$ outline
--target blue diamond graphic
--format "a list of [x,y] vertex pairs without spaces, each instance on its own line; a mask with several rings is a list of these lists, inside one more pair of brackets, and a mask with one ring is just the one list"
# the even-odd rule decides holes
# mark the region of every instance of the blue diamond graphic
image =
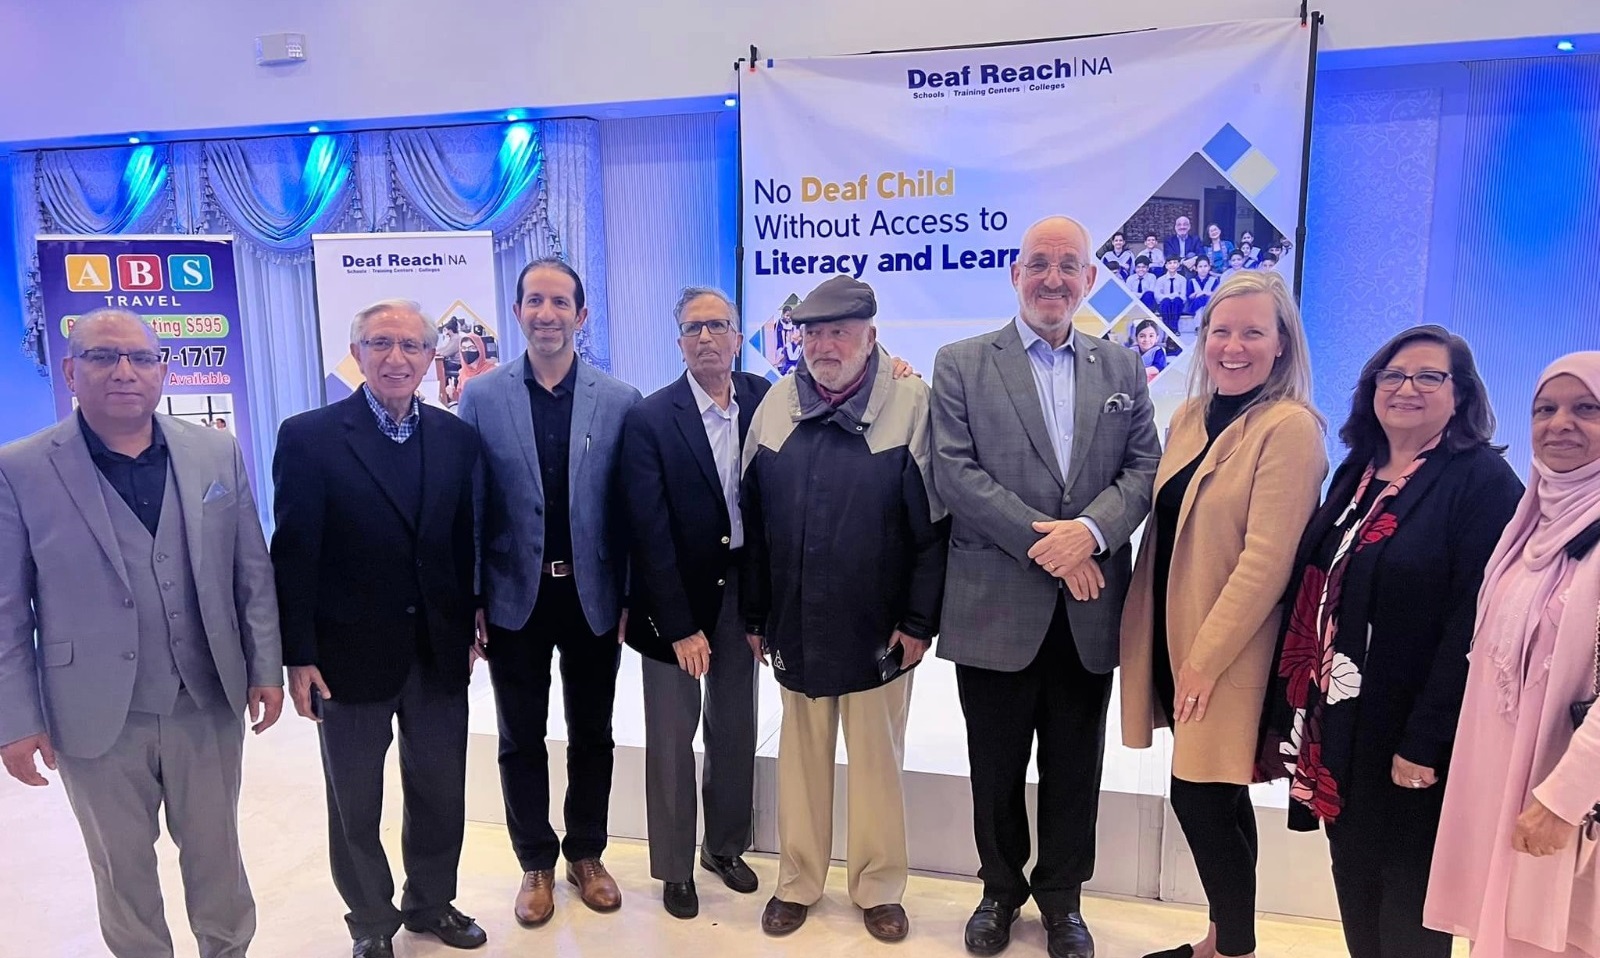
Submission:
[[1251,143],[1230,124],[1226,124],[1204,147],[1203,151],[1221,170],[1226,171],[1250,149]]
[[1108,322],[1114,321],[1132,301],[1130,293],[1119,282],[1114,279],[1109,281],[1088,299],[1088,305],[1101,315]]

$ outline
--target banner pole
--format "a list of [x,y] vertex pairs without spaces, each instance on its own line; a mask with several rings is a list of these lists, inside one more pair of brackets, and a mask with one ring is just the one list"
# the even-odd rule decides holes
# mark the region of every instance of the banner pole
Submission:
[[[734,62],[737,105],[735,109],[737,151],[736,164],[737,169],[736,202],[737,217],[735,254],[736,266],[734,300],[739,313],[742,336],[748,337],[749,332],[744,303],[744,265],[745,251],[744,242],[743,145],[742,122],[743,108],[741,59]],[[749,68],[753,72],[757,69],[758,48],[752,43],[749,48]],[[743,352],[748,344],[746,339],[737,352],[735,359],[735,369],[742,371],[744,367]]]
[[1295,246],[1294,297],[1297,305],[1301,299],[1307,230],[1306,216],[1309,188],[1310,163],[1319,35],[1319,29],[1325,18],[1320,11],[1311,11],[1307,14],[1304,0],[1302,6],[1302,23],[1311,31],[1307,72],[1306,102],[1301,161],[1301,175],[1298,206],[1298,223],[1296,229]]

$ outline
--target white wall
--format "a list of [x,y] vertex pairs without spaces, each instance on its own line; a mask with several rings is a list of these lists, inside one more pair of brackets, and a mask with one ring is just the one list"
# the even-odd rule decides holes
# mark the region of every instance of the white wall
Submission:
[[[0,17],[0,143],[131,132],[191,131],[264,125],[431,115],[512,107],[566,107],[723,94],[735,87],[731,64],[755,42],[766,56],[791,57],[1090,33],[1297,13],[1296,0],[1215,0],[1193,3],[1060,3],[1055,0],[594,0],[380,0],[212,0],[3,0]],[[1344,50],[1600,31],[1600,4],[1593,0],[1319,0],[1327,19],[1324,49]],[[290,68],[260,68],[253,63],[253,37],[278,30],[307,33],[309,62]]]

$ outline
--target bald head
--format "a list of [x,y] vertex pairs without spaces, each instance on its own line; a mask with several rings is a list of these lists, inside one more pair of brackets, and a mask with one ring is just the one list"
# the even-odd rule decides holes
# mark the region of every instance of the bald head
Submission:
[[1096,273],[1088,231],[1080,222],[1065,216],[1051,216],[1034,223],[1024,234],[1018,260],[1011,265],[1012,280],[1018,296],[1019,314],[1025,323],[1054,348],[1061,346],[1070,334],[1072,318],[1088,290],[1093,289]]
[[1053,241],[1062,236],[1064,231],[1074,233],[1081,243],[1083,249],[1087,251],[1092,243],[1087,228],[1074,219],[1063,215],[1056,215],[1041,219],[1028,228],[1023,235],[1021,245],[1021,257],[1026,259],[1030,246],[1035,244],[1043,237],[1048,237]]
[[135,329],[143,334],[151,349],[159,349],[159,339],[146,322],[138,314],[126,309],[107,307],[93,310],[80,316],[73,324],[68,336],[69,352],[73,356],[86,349],[95,347],[100,339],[111,338],[122,339],[124,334],[131,334]]

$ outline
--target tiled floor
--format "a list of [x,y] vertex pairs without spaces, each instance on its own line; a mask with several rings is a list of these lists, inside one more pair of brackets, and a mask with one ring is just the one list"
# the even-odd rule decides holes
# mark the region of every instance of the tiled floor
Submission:
[[[457,905],[479,920],[491,938],[481,955],[697,956],[868,955],[962,956],[962,924],[979,894],[974,881],[933,876],[913,876],[905,904],[914,924],[910,940],[894,947],[870,940],[844,892],[843,870],[834,869],[827,897],[800,931],[786,940],[767,939],[759,932],[758,917],[776,874],[776,861],[759,855],[750,859],[764,886],[756,895],[739,896],[701,875],[701,917],[689,922],[674,920],[660,908],[659,886],[649,878],[645,849],[637,843],[614,844],[606,859],[625,892],[624,908],[604,916],[584,910],[569,885],[558,884],[557,917],[542,929],[524,930],[514,923],[509,909],[519,876],[502,828],[469,824]],[[242,818],[244,849],[258,903],[260,926],[251,955],[255,958],[337,958],[350,953],[340,903],[328,877],[321,778],[312,726],[291,716],[265,737],[248,742]],[[0,900],[6,920],[0,936],[0,958],[82,958],[106,954],[97,931],[91,879],[77,828],[58,780],[46,789],[26,789],[7,778],[0,782]],[[1092,898],[1084,904],[1103,958],[1133,958],[1177,944],[1203,928],[1202,910],[1147,901]],[[1320,921],[1262,920],[1260,955],[1264,958],[1328,958],[1345,954],[1337,927]],[[163,839],[160,855],[169,914],[180,955],[196,954],[183,915],[175,849]],[[1017,929],[1009,956],[1044,956],[1044,934],[1031,907]],[[433,940],[401,933],[395,953],[402,956],[454,954]],[[398,815],[390,814],[386,840],[398,865]]]

